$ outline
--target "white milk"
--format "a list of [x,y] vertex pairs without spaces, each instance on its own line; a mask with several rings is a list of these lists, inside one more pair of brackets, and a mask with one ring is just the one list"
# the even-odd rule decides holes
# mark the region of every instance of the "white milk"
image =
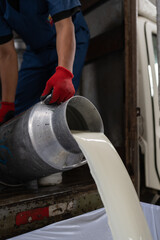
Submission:
[[90,168],[91,173],[95,181],[102,200],[105,207],[108,218],[108,223],[110,227],[112,234],[114,240],[152,240],[152,238],[147,224],[142,210],[135,190],[131,180],[121,159],[111,143],[103,133],[79,132],[73,132],[73,135],[86,158]]

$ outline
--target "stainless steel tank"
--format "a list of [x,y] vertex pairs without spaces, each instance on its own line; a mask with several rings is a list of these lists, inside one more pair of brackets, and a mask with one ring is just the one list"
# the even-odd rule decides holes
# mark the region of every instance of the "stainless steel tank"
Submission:
[[83,155],[71,132],[72,130],[81,131],[88,131],[103,132],[103,124],[100,115],[94,105],[90,101],[83,97],[79,96],[75,96],[60,105],[47,105],[42,102],[39,103],[34,106],[21,115],[15,118],[6,124],[2,125],[0,128],[0,171],[3,175],[8,174],[9,176],[22,182],[29,181],[43,177],[53,173],[64,171],[83,165],[86,161],[83,157]]

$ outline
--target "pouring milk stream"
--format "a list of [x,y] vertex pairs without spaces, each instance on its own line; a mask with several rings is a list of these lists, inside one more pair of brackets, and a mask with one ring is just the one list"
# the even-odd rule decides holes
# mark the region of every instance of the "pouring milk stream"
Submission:
[[152,240],[152,238],[137,195],[131,180],[123,163],[121,159],[111,143],[103,133],[89,132],[80,132],[72,131],[72,134],[86,158],[92,175],[94,179],[101,197],[103,203],[108,217],[108,223],[112,232],[113,240]]

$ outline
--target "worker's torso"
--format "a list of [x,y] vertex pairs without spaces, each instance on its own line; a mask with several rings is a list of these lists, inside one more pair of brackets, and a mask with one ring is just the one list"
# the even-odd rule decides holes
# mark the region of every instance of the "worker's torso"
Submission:
[[[33,49],[39,49],[47,47],[55,47],[55,37],[56,33],[54,23],[52,26],[49,20],[50,11],[49,9],[49,5],[48,1],[44,0],[0,0],[0,9],[3,14],[4,18],[10,27],[14,30],[20,35],[27,45],[28,45]],[[57,9],[59,7],[60,9],[60,6],[56,5]]]

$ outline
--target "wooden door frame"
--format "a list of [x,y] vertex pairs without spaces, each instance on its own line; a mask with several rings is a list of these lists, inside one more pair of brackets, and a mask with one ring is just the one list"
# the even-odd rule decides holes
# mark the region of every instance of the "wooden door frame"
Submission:
[[137,101],[137,14],[138,16],[137,7],[137,0],[124,0],[124,13],[125,35],[125,142],[126,156],[125,163],[133,182],[138,194],[139,194],[139,168],[138,139],[137,114],[138,116]]

